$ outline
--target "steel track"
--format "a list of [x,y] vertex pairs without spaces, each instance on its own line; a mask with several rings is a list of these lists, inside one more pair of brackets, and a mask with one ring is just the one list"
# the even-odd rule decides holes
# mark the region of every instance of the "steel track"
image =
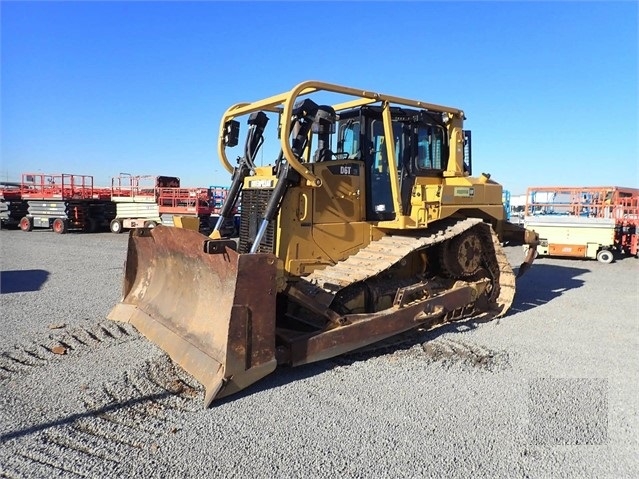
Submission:
[[[337,292],[353,284],[372,278],[397,264],[414,251],[431,247],[449,240],[473,228],[478,228],[489,247],[483,251],[484,268],[488,270],[493,281],[493,301],[488,310],[479,311],[473,307],[451,313],[450,320],[464,319],[470,317],[485,320],[502,316],[507,312],[513,301],[515,289],[515,277],[497,236],[489,225],[476,217],[458,221],[449,220],[440,222],[431,232],[420,236],[388,235],[371,243],[356,254],[334,265],[315,271],[303,279],[314,287],[322,290],[324,298],[334,298]],[[328,299],[323,299],[324,304],[328,307]]]

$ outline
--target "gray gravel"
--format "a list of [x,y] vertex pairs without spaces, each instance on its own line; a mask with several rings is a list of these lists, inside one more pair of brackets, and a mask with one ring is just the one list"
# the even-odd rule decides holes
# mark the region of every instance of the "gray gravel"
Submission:
[[[513,310],[496,322],[454,324],[429,333],[414,333],[404,344],[372,352],[360,352],[300,368],[282,369],[247,390],[206,410],[202,409],[203,389],[133,329],[104,319],[119,297],[127,237],[108,233],[56,235],[48,231],[1,231],[2,271],[0,355],[0,477],[288,477],[639,477],[639,399],[638,260],[629,257],[606,266],[593,261],[542,259],[520,280]],[[523,259],[520,248],[505,248],[514,265]]]

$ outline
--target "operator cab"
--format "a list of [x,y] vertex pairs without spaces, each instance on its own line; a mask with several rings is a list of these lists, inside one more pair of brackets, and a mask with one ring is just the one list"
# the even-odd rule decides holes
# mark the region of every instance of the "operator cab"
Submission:
[[[378,106],[369,106],[339,113],[337,145],[337,154],[346,156],[350,159],[360,160],[364,162],[366,174],[366,220],[371,221],[386,221],[395,219],[396,213],[393,206],[389,165],[382,115],[382,108]],[[425,176],[441,177],[446,168],[449,155],[449,141],[447,128],[440,114],[422,110],[391,107],[392,126],[395,146],[394,151],[399,177],[403,210],[402,215],[409,215],[410,197],[416,177]]]

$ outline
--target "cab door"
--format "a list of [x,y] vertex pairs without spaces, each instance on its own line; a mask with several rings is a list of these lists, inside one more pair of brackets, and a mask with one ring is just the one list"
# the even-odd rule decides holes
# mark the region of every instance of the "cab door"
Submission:
[[348,254],[362,246],[367,236],[365,182],[366,168],[359,154],[359,121],[351,121],[341,127],[338,151],[333,160],[318,162],[313,165],[313,170],[322,180],[322,187],[312,189],[312,215],[313,241],[318,245],[335,261],[342,259]]

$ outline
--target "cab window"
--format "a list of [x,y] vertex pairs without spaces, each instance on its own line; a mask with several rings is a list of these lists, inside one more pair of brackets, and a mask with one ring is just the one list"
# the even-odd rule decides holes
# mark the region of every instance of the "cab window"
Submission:
[[[380,172],[388,170],[388,162],[383,123],[381,120],[373,120],[372,125],[372,152],[374,168]],[[395,153],[398,169],[400,169],[404,159],[403,157],[406,145],[406,139],[403,133],[404,128],[402,123],[393,121],[393,130]]]
[[349,121],[340,126],[338,149],[338,153],[347,153],[349,159],[358,159],[361,157],[360,148],[360,121]]
[[444,141],[446,137],[444,129],[440,127],[429,125],[419,126],[417,130],[417,167],[420,169],[433,170],[440,170],[444,168],[444,160],[447,156],[447,146]]

